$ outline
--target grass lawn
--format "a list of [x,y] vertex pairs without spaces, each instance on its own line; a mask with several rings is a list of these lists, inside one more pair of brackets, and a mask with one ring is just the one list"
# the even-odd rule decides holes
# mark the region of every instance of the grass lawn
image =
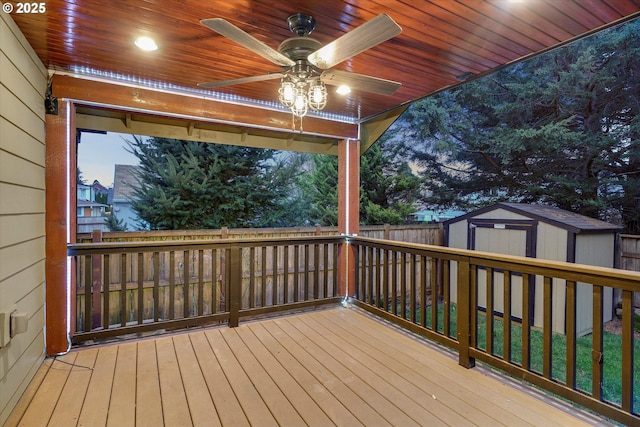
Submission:
[[[621,403],[622,371],[621,350],[622,340],[620,335],[610,333],[605,331],[603,335],[603,346],[604,350],[603,363],[603,396],[605,400],[620,405]],[[576,358],[576,378],[577,388],[591,394],[592,366],[591,354],[592,342],[592,335],[587,335],[577,339]],[[566,339],[564,335],[554,333],[552,337],[552,377],[562,383],[566,382]],[[536,372],[542,373],[543,360],[542,356],[543,342],[543,332],[537,328],[531,328],[530,339],[530,350],[531,369]],[[640,412],[640,340],[634,339],[634,353],[635,357],[633,370],[634,382],[634,412]],[[522,328],[519,322],[511,322],[511,362],[517,364],[521,364],[522,346]],[[493,321],[494,335],[494,356],[503,357],[503,339],[504,329],[503,318],[495,317]],[[486,349],[486,317],[484,313],[478,313],[478,348]],[[450,310],[450,333],[452,337],[456,337],[456,307],[452,304]],[[443,333],[443,304],[438,304],[438,321],[437,330]],[[431,328],[431,306],[428,306],[426,316],[427,326]]]

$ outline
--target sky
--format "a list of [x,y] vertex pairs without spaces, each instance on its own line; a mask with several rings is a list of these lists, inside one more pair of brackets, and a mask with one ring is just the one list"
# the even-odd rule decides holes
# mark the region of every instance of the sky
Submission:
[[125,139],[132,140],[132,135],[115,133],[100,134],[83,132],[81,136],[81,143],[78,145],[77,156],[78,167],[82,173],[82,177],[85,183],[90,184],[96,179],[104,186],[108,188],[112,187],[114,179],[114,164],[137,165],[139,162],[137,157],[125,150],[126,144]]

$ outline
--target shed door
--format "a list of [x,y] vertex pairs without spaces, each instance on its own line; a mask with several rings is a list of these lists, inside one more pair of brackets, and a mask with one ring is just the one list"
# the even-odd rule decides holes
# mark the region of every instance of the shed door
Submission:
[[[469,249],[518,256],[535,256],[535,241],[536,221],[521,220],[513,223],[508,223],[503,220],[476,220],[470,221],[469,240]],[[522,276],[513,274],[511,278],[512,289],[511,316],[517,319],[522,319]],[[503,314],[504,271],[493,271],[493,295],[494,313]],[[481,309],[486,307],[487,276],[479,271],[478,278],[478,305]],[[530,313],[533,313],[534,294],[530,292]]]

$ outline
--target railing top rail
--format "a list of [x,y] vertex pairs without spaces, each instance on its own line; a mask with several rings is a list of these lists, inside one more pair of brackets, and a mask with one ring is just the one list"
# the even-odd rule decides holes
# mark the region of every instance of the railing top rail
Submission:
[[523,257],[471,250],[393,241],[355,236],[348,236],[348,241],[393,250],[406,251],[421,254],[434,256],[455,261],[467,261],[472,264],[480,265],[494,268],[505,269],[530,274],[547,275],[564,279],[611,286],[626,290],[640,292],[640,272],[604,267],[594,266],[535,258]]
[[257,238],[197,240],[175,240],[120,242],[86,243],[71,244],[67,247],[69,256],[132,252],[153,252],[169,250],[212,249],[236,247],[267,246],[278,246],[304,244],[340,243],[345,241],[344,236],[329,236],[275,237]]

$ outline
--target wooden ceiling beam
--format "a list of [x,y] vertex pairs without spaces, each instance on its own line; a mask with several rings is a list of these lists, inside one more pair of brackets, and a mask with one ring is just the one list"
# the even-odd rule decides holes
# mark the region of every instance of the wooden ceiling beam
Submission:
[[[251,106],[243,105],[191,96],[113,83],[79,78],[55,73],[52,78],[53,86],[53,96],[72,100],[78,104],[93,106],[101,106],[123,111],[132,111],[152,115],[181,118],[253,128],[296,134],[301,132],[291,130],[293,116],[289,113]],[[303,118],[304,134],[332,139],[358,139],[358,125],[307,116]]]
[[240,132],[199,128],[192,122],[185,126],[174,124],[135,120],[130,114],[126,114],[126,120],[115,117],[78,113],[76,117],[77,128],[129,134],[213,143],[232,145],[237,145],[255,148],[263,148],[319,154],[338,155],[338,140],[322,140],[315,142],[296,139],[296,135],[278,137],[253,134],[247,130]]

